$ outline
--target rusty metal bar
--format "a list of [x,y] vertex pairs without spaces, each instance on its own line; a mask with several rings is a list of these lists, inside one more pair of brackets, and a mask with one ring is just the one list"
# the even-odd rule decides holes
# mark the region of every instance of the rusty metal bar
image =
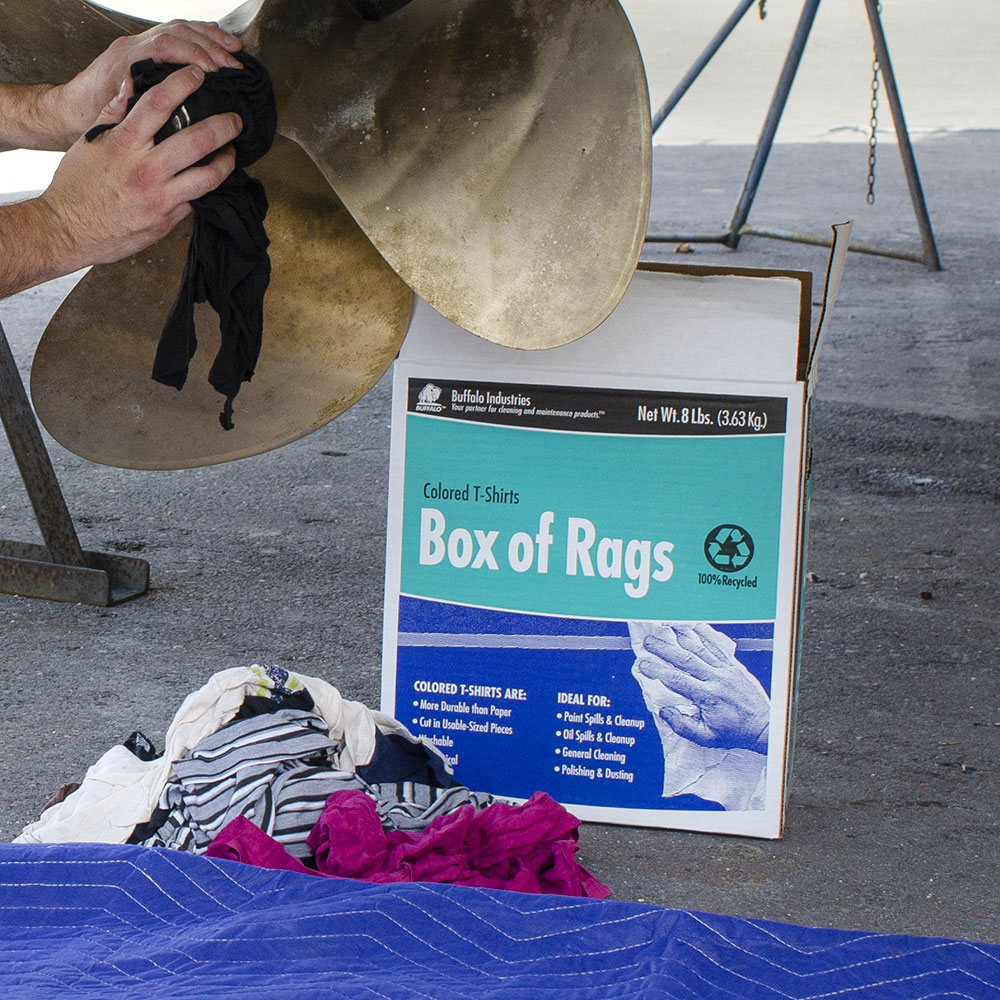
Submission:
[[45,545],[37,545],[0,539],[0,592],[60,601],[106,606],[139,596],[148,590],[149,567],[145,560],[82,550],[72,521],[4,331],[0,324],[0,417],[37,520]]
[[[741,230],[741,235],[748,235],[795,242],[816,246],[833,247],[833,239],[811,234],[767,228],[750,225],[744,225]],[[906,251],[880,247],[862,241],[851,241],[848,246],[849,251],[865,254],[882,256],[911,261],[919,263],[924,262],[923,254],[915,251]]]
[[716,234],[668,234],[646,233],[645,242],[694,243],[715,243],[728,245],[729,237],[729,231]]
[[[740,228],[740,236],[754,236],[832,248],[833,242],[832,238],[806,233],[746,224]],[[883,247],[860,241],[850,241],[848,249],[852,252],[898,259],[919,263],[925,263],[924,253]],[[647,234],[646,242],[693,243],[713,243],[729,246],[729,232],[716,234]]]

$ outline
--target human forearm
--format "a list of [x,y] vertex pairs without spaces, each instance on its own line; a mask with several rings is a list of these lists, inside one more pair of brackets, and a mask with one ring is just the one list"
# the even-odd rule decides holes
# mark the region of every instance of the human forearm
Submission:
[[75,255],[70,241],[62,231],[51,211],[40,197],[26,201],[0,206],[0,300],[41,282],[69,273],[87,264]]
[[58,98],[58,88],[52,85],[19,85],[0,83],[0,151],[15,149],[66,150],[80,133],[74,134],[74,127],[65,120],[64,108]]
[[[202,83],[205,73],[236,62],[229,52],[240,49],[240,42],[212,24],[171,22],[137,36],[119,39],[84,71],[62,86],[0,84],[0,148],[68,149],[48,189],[36,199],[0,207],[0,298],[88,265],[119,260],[154,243],[191,211],[190,202],[216,187],[235,167],[231,143],[243,126],[236,114],[224,114],[205,119],[156,145],[154,138],[173,112]],[[125,117],[128,100],[132,93],[131,62],[144,57],[185,66],[145,93]],[[89,144],[79,137],[93,124],[116,126]]]
[[121,96],[110,103],[97,122],[116,125],[90,143],[79,139],[64,156],[48,188],[40,197],[0,208],[0,298],[30,286],[90,264],[109,263],[140,251],[162,237],[191,211],[191,202],[219,185],[234,168],[232,141],[243,127],[238,115],[230,113],[209,117],[156,144],[153,138],[171,114],[203,82],[204,72],[191,66],[178,70],[143,95],[124,119],[125,103]]

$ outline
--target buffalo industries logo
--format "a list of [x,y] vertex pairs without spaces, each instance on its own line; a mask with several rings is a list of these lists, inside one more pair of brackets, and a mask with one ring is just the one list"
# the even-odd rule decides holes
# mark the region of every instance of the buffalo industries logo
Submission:
[[439,413],[445,410],[445,405],[438,402],[443,390],[438,386],[432,383],[427,383],[419,392],[415,409],[418,412],[422,412]]

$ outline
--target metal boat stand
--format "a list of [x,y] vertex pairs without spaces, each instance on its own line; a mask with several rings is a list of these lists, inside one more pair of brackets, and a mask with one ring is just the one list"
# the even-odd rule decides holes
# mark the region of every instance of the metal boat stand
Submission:
[[[677,234],[647,233],[646,242],[693,243],[720,243],[735,250],[744,234],[823,246],[832,245],[829,238],[750,225],[748,219],[792,84],[821,0],[806,0],[795,31],[757,144],[755,153],[728,230],[714,234]],[[941,265],[889,55],[878,7],[878,0],[864,0],[873,40],[875,53],[891,112],[911,201],[919,228],[922,248],[920,252],[883,248],[860,242],[850,242],[849,251],[903,259],[923,263],[929,270],[940,271]],[[654,134],[746,13],[758,0],[740,0],[733,12],[654,116],[652,122]]]
[[82,550],[72,521],[4,331],[0,324],[0,417],[31,503],[45,544],[39,545],[0,539],[0,593],[101,606],[110,606],[147,593],[149,578],[149,564],[141,559]]

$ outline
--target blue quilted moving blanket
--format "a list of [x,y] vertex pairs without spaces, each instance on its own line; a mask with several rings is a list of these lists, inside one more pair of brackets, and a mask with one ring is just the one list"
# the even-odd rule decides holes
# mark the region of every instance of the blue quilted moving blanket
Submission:
[[372,885],[262,869],[165,850],[91,844],[28,846],[0,845],[0,992],[14,1000],[124,997],[137,1000],[369,998],[427,1000],[662,998],[748,1000],[899,1000],[1000,998],[1000,947],[961,941],[828,930],[615,902],[427,884]]

